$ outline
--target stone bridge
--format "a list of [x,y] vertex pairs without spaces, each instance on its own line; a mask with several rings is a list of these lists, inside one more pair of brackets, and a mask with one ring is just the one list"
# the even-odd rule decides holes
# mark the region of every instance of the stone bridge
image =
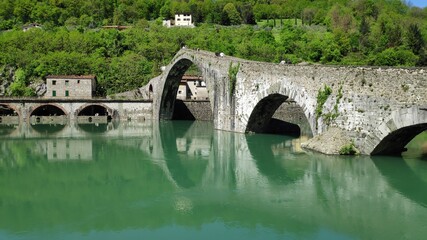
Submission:
[[[139,90],[140,94],[153,99],[153,119],[172,119],[176,96],[180,79],[193,63],[200,71],[208,90],[215,129],[238,132],[264,132],[275,112],[281,104],[288,100],[294,101],[302,110],[311,128],[314,137],[311,146],[328,145],[339,144],[331,151],[318,147],[311,148],[327,153],[337,153],[340,147],[353,143],[363,154],[400,154],[408,142],[421,132],[427,130],[427,69],[402,68],[356,67],[309,65],[290,65],[250,61],[228,56],[219,56],[211,52],[187,49],[181,49],[161,75]],[[322,101],[320,95],[324,96]]]
[[77,120],[80,122],[88,122],[105,121],[113,119],[119,120],[138,119],[152,119],[152,105],[151,101],[143,100],[122,100],[100,99],[0,99],[0,123],[36,122],[47,123],[64,123],[70,120]]

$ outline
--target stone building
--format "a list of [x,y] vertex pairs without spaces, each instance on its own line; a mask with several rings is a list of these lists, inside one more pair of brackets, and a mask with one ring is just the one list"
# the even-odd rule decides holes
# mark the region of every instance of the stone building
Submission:
[[96,85],[96,76],[92,75],[67,75],[63,76],[46,76],[46,85],[47,89],[44,98],[71,98],[88,99],[92,98]]
[[194,23],[192,21],[192,15],[188,14],[175,14],[175,16],[174,20],[164,20],[163,22],[163,26],[170,27],[175,27],[173,26],[182,27],[194,27]]
[[198,76],[184,75],[182,78],[179,86],[177,95],[177,99],[186,100],[190,99],[195,100],[207,100],[208,98],[208,94],[205,82],[203,81],[202,77]]

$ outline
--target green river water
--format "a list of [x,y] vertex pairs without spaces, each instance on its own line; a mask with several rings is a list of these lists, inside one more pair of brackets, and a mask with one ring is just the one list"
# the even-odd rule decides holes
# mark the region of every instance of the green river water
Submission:
[[427,160],[419,151],[427,138],[425,134],[408,147],[411,151],[402,157],[349,157],[329,156],[303,151],[298,145],[305,139],[274,135],[248,135],[214,130],[210,122],[156,122],[86,125],[0,125],[0,239],[264,239],[427,239]]

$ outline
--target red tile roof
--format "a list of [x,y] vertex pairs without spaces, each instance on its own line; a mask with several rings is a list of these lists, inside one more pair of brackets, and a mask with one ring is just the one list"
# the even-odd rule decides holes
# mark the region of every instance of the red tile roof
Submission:
[[182,78],[182,80],[202,80],[202,77],[201,76],[189,75],[183,75]]
[[46,79],[77,79],[93,79],[97,77],[94,75],[48,75],[50,76],[46,76]]

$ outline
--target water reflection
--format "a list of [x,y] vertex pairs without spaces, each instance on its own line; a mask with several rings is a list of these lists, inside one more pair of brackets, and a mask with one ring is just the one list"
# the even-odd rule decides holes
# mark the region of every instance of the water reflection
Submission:
[[305,170],[309,167],[309,163],[308,159],[301,159],[297,160],[298,155],[296,155],[294,150],[298,149],[296,140],[299,139],[284,136],[274,135],[247,135],[246,138],[249,150],[253,159],[254,159],[258,170],[271,181],[275,181],[283,183],[292,183],[303,177]]
[[78,127],[82,130],[89,133],[103,133],[109,130],[108,129],[109,124],[105,123],[96,123],[94,124],[78,124]]
[[136,240],[144,236],[155,239],[160,232],[168,236],[192,238],[217,239],[219,233],[225,234],[221,238],[273,239],[423,239],[427,231],[424,219],[427,215],[426,196],[427,163],[410,159],[371,158],[367,157],[346,158],[304,153],[296,144],[299,139],[273,135],[247,135],[213,130],[211,123],[193,122],[127,123],[108,128],[101,134],[92,134],[73,124],[67,125],[59,134],[43,135],[20,126],[21,138],[15,135],[3,136],[0,141],[0,239],[28,238],[35,239],[46,239],[46,234],[58,238],[83,238],[102,239],[114,232],[118,238],[126,238],[133,232]]
[[13,133],[18,127],[18,125],[10,124],[0,124],[0,136],[9,135]]
[[416,159],[410,159],[412,158],[405,159],[401,157],[384,157],[380,158],[373,158],[373,161],[380,172],[385,178],[388,183],[396,190],[401,193],[406,197],[411,200],[423,206],[427,207],[427,166],[425,162],[421,162]]
[[55,133],[62,131],[65,127],[67,125],[63,124],[31,124],[32,129],[33,129],[37,132],[44,135],[47,135]]

